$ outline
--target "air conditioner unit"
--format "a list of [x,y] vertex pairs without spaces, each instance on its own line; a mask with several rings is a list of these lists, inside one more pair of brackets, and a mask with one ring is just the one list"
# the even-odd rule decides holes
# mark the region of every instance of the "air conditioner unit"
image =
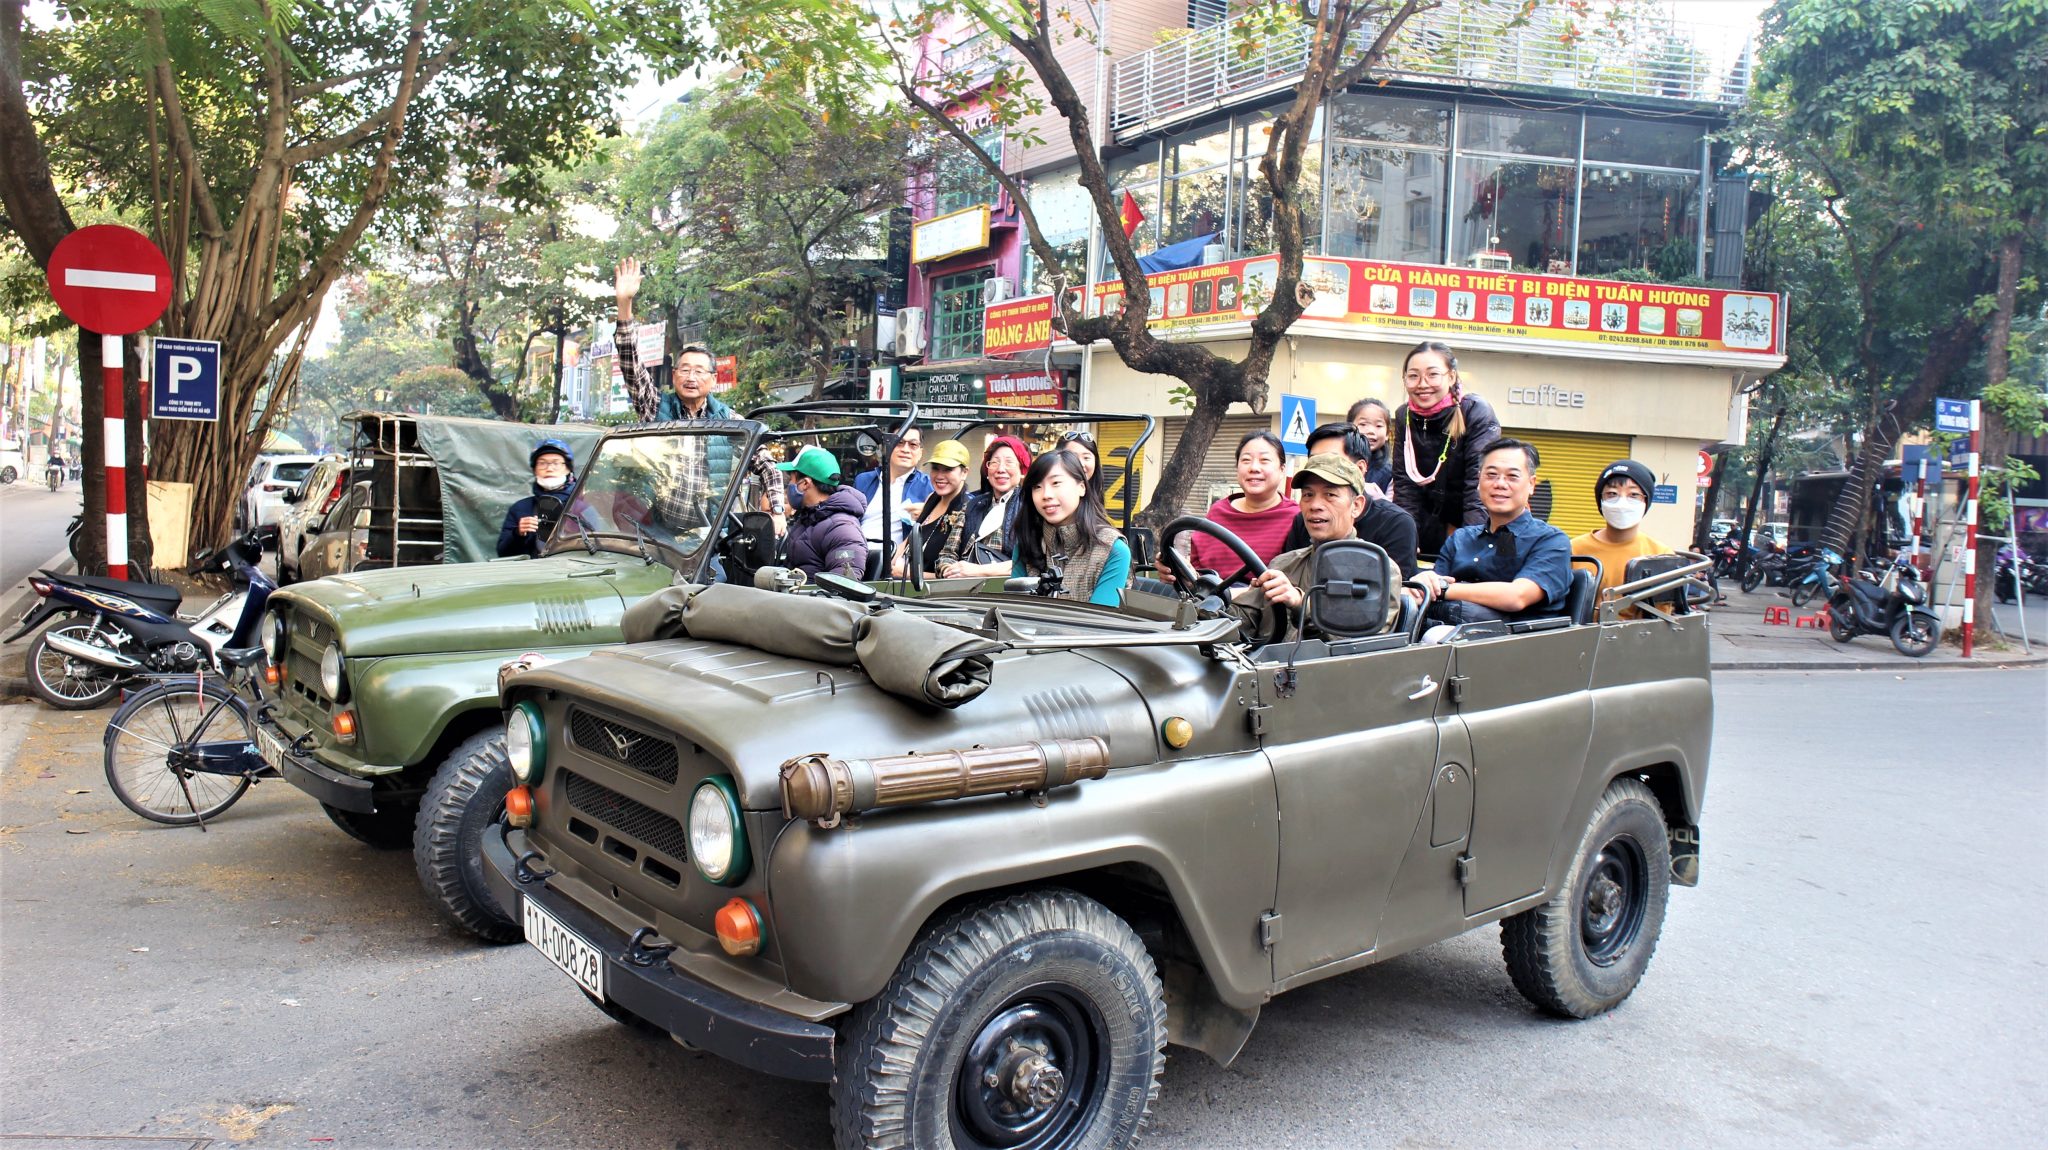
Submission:
[[1005,301],[1015,297],[1016,291],[1013,281],[1007,277],[993,275],[984,282],[983,304],[991,304]]
[[896,329],[893,352],[899,357],[922,355],[926,347],[925,309],[914,307],[899,308],[896,318]]
[[1227,246],[1221,244],[1208,244],[1202,248],[1201,263],[1206,265],[1225,262],[1229,258]]

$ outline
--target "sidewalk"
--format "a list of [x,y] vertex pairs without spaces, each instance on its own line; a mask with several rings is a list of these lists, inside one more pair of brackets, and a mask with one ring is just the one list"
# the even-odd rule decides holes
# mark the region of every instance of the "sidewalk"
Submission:
[[1766,607],[1786,606],[1794,619],[1816,612],[1816,602],[1793,610],[1782,588],[1764,587],[1749,595],[1726,583],[1727,601],[1709,612],[1711,658],[1714,670],[1855,670],[1890,671],[2048,666],[2048,646],[2036,638],[2032,655],[2024,654],[2016,641],[2008,649],[1992,649],[1996,636],[1980,625],[1973,658],[1964,659],[1957,644],[1948,641],[1923,658],[1901,656],[1886,636],[1866,635],[1845,644],[1837,643],[1826,630],[1762,622]]

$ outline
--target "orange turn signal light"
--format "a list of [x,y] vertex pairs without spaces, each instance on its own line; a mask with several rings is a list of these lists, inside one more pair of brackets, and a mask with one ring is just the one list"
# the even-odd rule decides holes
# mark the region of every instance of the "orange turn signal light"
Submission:
[[741,957],[753,955],[759,951],[762,940],[762,923],[758,911],[746,899],[735,897],[723,905],[715,914],[715,930],[722,948],[730,955]]
[[277,687],[281,682],[281,671],[278,666],[272,664],[264,666],[262,675],[265,686]]
[[531,790],[528,786],[520,785],[509,789],[505,799],[505,808],[510,825],[520,828],[528,827],[532,824],[534,809],[534,802]]
[[356,718],[352,710],[342,710],[334,714],[331,721],[332,729],[336,736],[346,741],[353,741],[356,735]]

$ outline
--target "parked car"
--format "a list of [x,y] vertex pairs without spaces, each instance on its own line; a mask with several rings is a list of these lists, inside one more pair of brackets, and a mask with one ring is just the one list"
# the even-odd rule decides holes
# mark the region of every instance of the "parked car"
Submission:
[[260,455],[253,465],[249,479],[239,507],[241,527],[261,527],[277,523],[286,506],[283,496],[298,487],[319,460],[318,456],[307,454]]
[[10,485],[27,472],[27,467],[19,441],[10,440],[0,443],[0,485]]
[[[670,588],[627,613],[627,645],[536,668],[507,668],[505,749],[477,750],[466,775],[506,761],[518,784],[480,839],[493,899],[519,914],[527,940],[607,1015],[769,1074],[828,1084],[837,1147],[1128,1146],[1140,1140],[1172,1042],[1230,1063],[1271,997],[1498,921],[1510,982],[1544,1013],[1581,1019],[1616,1008],[1636,987],[1658,942],[1671,884],[1694,885],[1713,710],[1707,630],[1683,605],[1703,556],[1593,613],[1591,573],[1578,572],[1569,617],[1466,625],[1441,642],[1424,642],[1389,555],[1353,540],[1320,548],[1306,598],[1310,637],[1252,646],[1200,584],[1183,600],[1133,592],[1120,609],[1014,595],[887,596],[820,577],[830,596],[720,586]],[[1162,532],[1161,556],[1184,531],[1229,532],[1204,520],[1180,519]],[[1623,623],[1619,608],[1652,600],[1677,611]],[[574,1091],[574,1073],[536,1089]]]
[[326,516],[345,491],[348,475],[348,458],[337,454],[320,459],[296,489],[284,495],[286,507],[277,524],[277,565],[280,584],[287,584],[301,578],[299,557],[305,547],[319,531]]

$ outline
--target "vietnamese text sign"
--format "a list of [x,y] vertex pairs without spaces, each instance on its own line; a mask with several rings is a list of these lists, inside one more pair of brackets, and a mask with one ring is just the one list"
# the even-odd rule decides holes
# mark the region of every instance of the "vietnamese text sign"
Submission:
[[1673,484],[1659,484],[1654,486],[1651,499],[1652,504],[1677,504],[1677,486]]
[[159,337],[152,341],[152,386],[150,416],[154,418],[212,422],[219,418],[220,342]]
[[943,216],[916,222],[911,228],[911,260],[920,263],[964,252],[978,250],[988,246],[990,237],[990,206],[982,204]]
[[[1336,257],[1311,257],[1304,260],[1303,281],[1316,291],[1302,319],[1443,335],[1507,336],[1542,342],[1592,344],[1628,348],[1719,353],[1737,359],[1783,357],[1784,300],[1776,294],[1395,263]],[[1150,275],[1150,324],[1155,327],[1192,330],[1246,322],[1268,302],[1280,269],[1277,257],[1259,256]],[[1120,282],[1095,285],[1095,314],[1115,314],[1123,302]]]
[[1966,400],[1936,398],[1935,403],[1935,430],[1944,433],[1966,433],[1971,431],[1970,402]]
[[730,390],[738,385],[737,366],[737,357],[733,355],[715,357],[715,375],[714,392],[722,392]]
[[1046,349],[1052,343],[1053,295],[1047,294],[989,304],[984,312],[983,354],[994,356]]
[[[641,366],[650,370],[663,364],[666,359],[666,321],[658,323],[640,323],[635,329],[635,344]],[[619,368],[614,340],[605,340],[593,345],[593,358],[610,355],[610,378],[613,388],[623,387],[623,377]]]
[[985,380],[986,400],[989,405],[1025,408],[1057,408],[1062,406],[1063,393],[1062,374],[1039,371],[995,374],[988,375]]
[[984,402],[984,388],[983,377],[975,373],[957,372],[943,372],[903,377],[903,386],[907,398],[915,402],[939,404],[948,403],[980,404]]

